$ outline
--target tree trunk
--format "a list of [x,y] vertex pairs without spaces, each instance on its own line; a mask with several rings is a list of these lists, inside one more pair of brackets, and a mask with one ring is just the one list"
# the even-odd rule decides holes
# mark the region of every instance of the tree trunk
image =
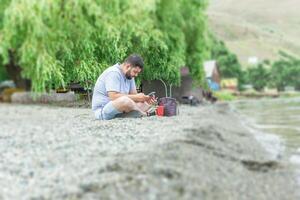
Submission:
[[17,88],[21,88],[26,90],[30,90],[31,86],[31,81],[27,79],[22,78],[21,73],[22,70],[20,66],[16,64],[15,59],[14,51],[11,48],[8,53],[9,53],[9,63],[5,65],[6,70],[9,77],[11,79],[15,82]]

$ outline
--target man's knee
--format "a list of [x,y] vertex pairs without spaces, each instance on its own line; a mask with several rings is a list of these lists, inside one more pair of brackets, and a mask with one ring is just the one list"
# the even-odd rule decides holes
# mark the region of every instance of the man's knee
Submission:
[[127,96],[124,96],[120,97],[114,101],[115,106],[119,109],[123,111],[127,112],[131,111],[134,105],[134,101],[128,97]]
[[133,103],[134,103],[133,100],[132,101],[129,97],[125,96],[121,96],[123,97],[119,97],[117,100],[120,104],[125,105],[129,105]]

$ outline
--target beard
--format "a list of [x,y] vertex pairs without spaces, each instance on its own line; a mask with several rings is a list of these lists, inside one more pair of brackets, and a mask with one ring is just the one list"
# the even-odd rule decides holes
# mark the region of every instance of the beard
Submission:
[[125,77],[129,80],[130,80],[134,77],[131,76],[131,69],[130,69],[126,72]]

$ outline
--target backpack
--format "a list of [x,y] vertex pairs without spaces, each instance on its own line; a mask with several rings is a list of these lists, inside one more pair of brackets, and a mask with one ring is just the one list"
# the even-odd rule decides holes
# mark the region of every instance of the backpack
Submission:
[[174,116],[179,114],[178,104],[176,100],[176,99],[171,97],[171,93],[172,85],[170,85],[170,94],[168,98],[167,91],[167,87],[164,81],[163,80],[159,80],[164,84],[165,87],[166,97],[159,98],[158,103],[159,106],[164,106],[164,116]]

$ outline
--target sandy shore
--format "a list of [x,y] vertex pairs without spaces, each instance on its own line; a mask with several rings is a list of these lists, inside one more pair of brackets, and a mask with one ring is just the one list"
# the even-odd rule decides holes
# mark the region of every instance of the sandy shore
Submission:
[[137,119],[117,119],[109,121],[95,121],[90,109],[69,108],[42,106],[0,104],[0,199],[150,199],[221,199],[252,200],[269,199],[288,200],[299,199],[296,193],[299,187],[295,181],[294,169],[283,159],[271,160],[268,154],[240,122],[238,116],[230,111],[226,105],[222,105],[195,107],[180,106],[180,116],[169,118],[152,117]]

